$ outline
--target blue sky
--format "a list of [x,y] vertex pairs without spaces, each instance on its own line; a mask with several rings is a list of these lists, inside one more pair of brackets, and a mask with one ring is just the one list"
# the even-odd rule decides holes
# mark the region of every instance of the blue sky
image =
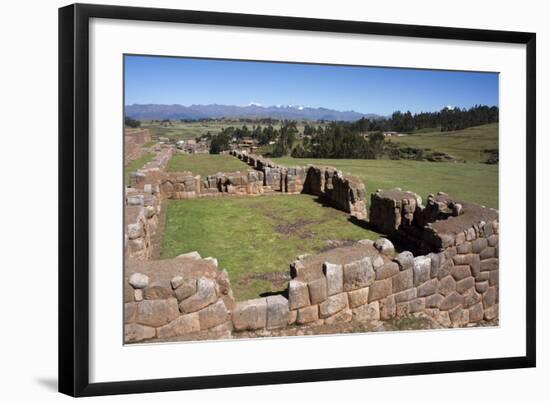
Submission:
[[461,72],[370,67],[354,67],[283,63],[258,62],[143,56],[125,56],[125,104],[220,104],[244,106],[250,103],[257,103],[264,106],[281,105],[300,105],[314,107],[324,107],[342,111],[347,110],[388,115],[396,110],[416,112],[439,110],[446,106],[470,107],[476,104],[498,105],[498,73]]

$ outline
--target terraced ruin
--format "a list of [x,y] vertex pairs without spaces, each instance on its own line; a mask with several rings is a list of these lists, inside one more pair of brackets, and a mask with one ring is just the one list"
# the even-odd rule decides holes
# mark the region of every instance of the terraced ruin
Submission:
[[[328,166],[283,167],[263,157],[232,150],[228,153],[242,162],[242,171],[219,173],[202,177],[192,172],[165,171],[174,151],[174,147],[157,145],[149,150],[155,156],[143,168],[130,175],[130,187],[125,190],[125,260],[124,277],[125,343],[337,333],[426,328],[452,328],[497,325],[499,304],[498,211],[462,201],[444,193],[429,194],[424,202],[418,194],[397,188],[372,191],[368,207],[366,182]],[[322,204],[348,214],[350,223],[381,235],[378,239],[363,239],[331,248],[315,254],[299,255],[288,261],[289,269],[281,291],[250,299],[236,301],[227,267],[219,264],[216,255],[201,255],[197,252],[188,252],[169,259],[159,259],[158,246],[164,230],[163,218],[168,200],[183,202],[224,197],[242,197],[301,196],[305,194],[316,197]]]

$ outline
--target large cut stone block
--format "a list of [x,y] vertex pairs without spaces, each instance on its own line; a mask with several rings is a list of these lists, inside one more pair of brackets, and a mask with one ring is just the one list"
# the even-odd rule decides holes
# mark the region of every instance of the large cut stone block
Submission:
[[309,294],[311,304],[318,304],[324,301],[327,297],[327,282],[324,276],[320,278],[312,281],[308,282]]
[[322,303],[319,306],[320,317],[325,318],[330,316],[348,307],[348,299],[346,293],[340,293],[329,297]]
[[409,301],[409,313],[413,313],[423,311],[426,307],[426,299],[424,298],[416,298],[414,299]]
[[310,305],[308,285],[304,282],[296,280],[291,280],[289,283],[289,305],[291,310],[298,309]]
[[413,287],[403,291],[394,294],[396,302],[399,303],[403,302],[408,301],[417,297],[417,289]]
[[478,322],[482,320],[483,320],[484,314],[484,310],[481,304],[482,303],[478,303],[473,306],[469,308],[469,321],[472,322]]
[[135,322],[137,323],[149,326],[158,327],[166,324],[175,319],[179,316],[178,304],[176,298],[169,298],[171,299],[159,300],[144,300],[138,303]]
[[414,267],[414,259],[415,259],[411,251],[404,251],[400,253],[399,253],[394,260],[399,264],[400,270],[406,270]]
[[499,316],[499,306],[500,305],[496,304],[484,310],[484,319],[488,321],[489,321],[493,320]]
[[324,323],[327,324],[333,324],[346,323],[351,321],[352,319],[352,311],[349,309],[345,309],[325,319]]
[[368,302],[369,288],[370,287],[366,287],[364,288],[348,292],[348,296],[349,304],[350,308],[355,308],[364,304]]
[[437,288],[437,291],[441,294],[445,295],[446,296],[452,293],[456,290],[456,282],[453,276],[446,276],[439,280],[439,284]]
[[138,342],[149,339],[155,337],[156,333],[155,328],[132,323],[133,324],[126,324],[124,328],[124,337],[125,343],[131,343]]
[[478,238],[472,242],[472,252],[476,253],[480,253],[487,247],[488,243],[486,238]]
[[460,254],[467,254],[471,253],[472,249],[472,243],[470,242],[464,242],[459,245],[457,245],[457,253]]
[[318,312],[318,305],[311,305],[313,306],[308,306],[298,309],[297,317],[296,322],[298,324],[305,324],[314,322],[318,320],[319,319]]
[[350,291],[368,286],[374,281],[375,273],[371,261],[371,260],[368,256],[357,261],[344,265],[343,269],[344,275],[344,291]]
[[387,262],[377,269],[375,269],[375,279],[377,280],[381,280],[386,279],[392,277],[396,274],[399,273],[399,266],[397,263],[393,262]]
[[475,283],[475,281],[474,277],[468,277],[462,280],[461,280],[456,283],[456,291],[461,294],[462,294],[467,290],[474,287]]
[[392,278],[387,278],[387,279],[375,281],[369,288],[369,303],[386,297],[392,294]]
[[464,298],[463,302],[463,306],[467,308],[468,308],[481,301],[482,297],[481,295],[476,292],[474,288],[471,288],[467,290],[462,294]]
[[227,308],[224,302],[220,298],[216,303],[212,304],[198,312],[200,325],[201,330],[212,328],[226,322],[230,319],[230,313]]
[[441,310],[447,311],[460,305],[461,307],[463,300],[463,296],[457,293],[458,292],[453,292],[444,298],[439,307],[440,311]]
[[217,295],[216,284],[213,280],[206,278],[202,277],[197,280],[197,289],[196,293],[189,297],[183,300],[179,305],[181,311],[185,313],[189,313],[197,311],[204,308],[209,305],[213,303],[218,299]]
[[289,304],[287,299],[281,295],[267,297],[267,328],[272,329],[285,327],[288,323],[289,317]]
[[327,262],[325,262],[323,266],[323,271],[326,277],[327,283],[327,295],[329,296],[334,295],[343,291],[343,269],[342,265],[334,264]]
[[197,281],[194,279],[182,279],[180,283],[179,280],[177,284],[178,286],[174,292],[176,297],[180,302],[187,298],[196,293],[197,289]]
[[436,293],[438,288],[438,280],[435,278],[425,282],[418,286],[417,291],[419,297],[423,297],[431,295]]
[[484,308],[488,308],[494,305],[496,301],[497,289],[493,286],[494,287],[489,287],[488,289],[483,296],[483,304]]
[[383,320],[387,320],[392,318],[395,317],[396,313],[396,304],[395,297],[396,296],[392,295],[388,297],[379,301],[380,315],[380,319]]
[[174,296],[170,282],[167,280],[160,280],[152,283],[143,290],[143,295],[144,299],[150,300],[159,299],[166,299]]
[[480,265],[481,271],[492,271],[498,269],[498,259],[496,258],[488,258],[490,259],[485,259],[480,262]]
[[197,312],[189,314],[182,315],[166,325],[157,328],[157,338],[170,338],[184,335],[189,333],[196,332],[200,330],[199,316]]
[[266,327],[267,321],[267,303],[266,298],[259,298],[240,302],[238,302],[232,312],[232,316],[233,324],[236,330],[254,330]]
[[[431,260],[431,277],[434,278],[440,278],[440,269],[445,266],[444,265],[446,261],[445,253],[443,252],[439,252],[441,253],[431,253],[427,256],[429,256]],[[442,278],[445,274],[446,275],[443,271],[441,276]]]
[[380,320],[380,315],[379,302],[377,301],[359,307],[352,310],[353,316],[353,320],[363,321]]
[[415,287],[429,280],[431,276],[431,258],[424,256],[419,256],[414,258],[413,275],[413,284]]
[[413,269],[407,269],[399,273],[392,277],[392,291],[395,293],[403,291],[413,286]]
[[126,324],[133,323],[135,322],[137,314],[137,305],[139,305],[135,302],[128,302],[124,303],[124,321]]
[[451,269],[451,273],[454,278],[454,279],[458,281],[470,276],[471,274],[471,270],[469,265],[456,265]]
[[440,305],[444,298],[442,294],[437,293],[426,297],[426,308],[439,308]]

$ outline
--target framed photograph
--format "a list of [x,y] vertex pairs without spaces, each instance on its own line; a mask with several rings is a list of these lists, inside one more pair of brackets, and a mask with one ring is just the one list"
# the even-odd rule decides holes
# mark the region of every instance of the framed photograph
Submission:
[[192,11],[77,4],[59,9],[59,391],[74,396],[84,396],[535,367],[535,55],[535,33]]

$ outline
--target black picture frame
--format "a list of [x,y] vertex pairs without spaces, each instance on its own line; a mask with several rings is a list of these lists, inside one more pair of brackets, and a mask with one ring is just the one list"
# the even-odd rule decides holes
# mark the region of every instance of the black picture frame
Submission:
[[[59,373],[59,391],[72,396],[87,396],[244,386],[412,375],[534,367],[536,363],[536,216],[535,181],[536,151],[536,33],[393,24],[259,15],[98,5],[74,4],[59,9]],[[389,365],[222,375],[95,383],[89,381],[89,223],[89,148],[89,99],[88,63],[89,59],[89,22],[91,18],[98,18],[279,29],[475,41],[526,44],[526,150],[527,154],[526,177],[526,318],[526,354],[520,357],[467,360]]]

